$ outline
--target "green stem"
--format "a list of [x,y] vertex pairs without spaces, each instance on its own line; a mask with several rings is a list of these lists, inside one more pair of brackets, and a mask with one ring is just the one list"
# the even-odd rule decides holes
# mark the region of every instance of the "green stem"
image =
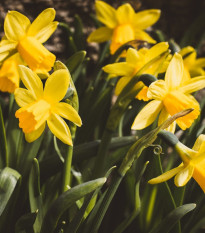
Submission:
[[71,167],[72,163],[73,147],[71,146],[69,146],[65,158],[63,170],[63,174],[62,189],[62,193],[68,190],[71,183]]

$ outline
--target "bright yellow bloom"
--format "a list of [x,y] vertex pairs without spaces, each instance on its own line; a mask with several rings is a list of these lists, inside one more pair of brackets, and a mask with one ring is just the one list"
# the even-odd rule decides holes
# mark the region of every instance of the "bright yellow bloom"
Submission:
[[16,11],[9,11],[5,19],[4,26],[5,36],[1,42],[0,47],[0,62],[4,60],[10,53],[18,52],[26,63],[33,71],[41,73],[45,73],[50,70],[54,64],[56,57],[51,53],[42,45],[51,35],[56,29],[58,22],[53,21],[55,17],[55,10],[51,8],[48,8],[41,13],[34,21],[31,25],[29,18]]
[[[200,107],[198,103],[195,98],[190,94],[205,87],[205,76],[200,76],[184,81],[184,74],[183,76],[184,68],[183,61],[181,55],[176,53],[170,62],[165,75],[165,80],[158,80],[152,83],[149,87],[147,94],[148,98],[152,99],[139,113],[135,119],[131,129],[139,130],[144,128],[152,124],[157,117],[160,112],[158,123],[159,125],[167,119],[171,114],[171,116],[185,109],[194,108],[194,111],[183,117],[177,119],[176,122],[180,128],[184,130],[190,127],[193,122],[198,116],[200,113]],[[172,124],[168,130],[174,133],[176,125]]]
[[183,162],[177,167],[168,171],[157,177],[150,180],[149,183],[152,184],[160,183],[168,180],[175,176],[175,177],[174,181],[176,186],[180,187],[186,185],[189,180],[190,180],[192,176],[200,186],[205,193],[205,135],[200,135],[197,139],[192,149],[191,149],[187,147],[183,144],[179,142],[175,145],[175,148],[179,154]]
[[19,88],[20,76],[19,78],[18,66],[19,64],[23,64],[23,62],[21,58],[18,53],[17,53],[5,60],[2,65],[0,71],[0,91],[5,92],[13,93],[18,86]]
[[[122,76],[117,83],[115,91],[115,95],[119,95],[122,90],[127,84],[135,75],[137,72],[153,59],[158,56],[164,52],[168,51],[168,47],[169,47],[168,43],[164,42],[162,42],[155,45],[151,48],[150,49],[146,48],[143,48],[137,51],[136,49],[130,48],[128,50],[126,56],[126,61],[107,65],[103,68],[104,71],[112,75],[111,77]],[[156,75],[160,72],[165,72],[163,64],[164,60],[164,57],[163,57],[157,61],[142,73],[144,73],[155,75]],[[148,100],[147,95],[147,89],[148,89],[145,85],[142,90],[137,96],[138,99]],[[137,82],[136,87],[138,87],[139,83],[138,84]]]
[[107,41],[111,39],[110,50],[112,54],[122,45],[129,41],[136,40],[142,40],[146,41],[150,43],[156,43],[156,41],[151,38],[144,30],[154,24],[159,19],[160,15],[160,10],[153,9],[141,11],[142,12],[135,13],[134,9],[128,3],[121,6],[115,9],[106,3],[102,1],[96,1],[95,5],[96,9],[97,19],[102,22],[105,26],[100,27],[96,31],[92,32],[88,38],[88,42],[98,42],[98,43]]
[[22,88],[17,88],[14,94],[17,103],[21,108],[17,110],[15,115],[19,120],[19,126],[24,131],[27,142],[31,142],[35,140],[40,137],[44,130],[47,121],[48,126],[53,134],[63,142],[69,145],[72,145],[71,133],[66,123],[61,117],[73,122],[74,123],[79,126],[81,126],[81,120],[78,114],[74,108],[67,103],[63,102],[59,102],[65,95],[69,86],[70,80],[70,75],[67,69],[61,69],[54,72],[50,75],[46,81],[45,86],[43,91],[43,84],[41,80],[38,75],[28,68],[24,66],[19,66],[21,79],[24,85],[28,89]]
[[184,63],[185,71],[186,72],[188,77],[192,77],[200,75],[205,75],[205,70],[204,72],[205,64],[205,58],[197,58],[197,54],[194,48],[190,46],[187,46],[179,51],[180,54],[182,55]]

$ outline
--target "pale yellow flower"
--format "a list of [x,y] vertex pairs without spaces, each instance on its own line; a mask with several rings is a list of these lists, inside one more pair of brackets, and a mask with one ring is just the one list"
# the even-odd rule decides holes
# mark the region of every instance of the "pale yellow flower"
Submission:
[[[158,115],[159,115],[158,123],[159,125],[167,119],[171,114],[171,116],[185,109],[194,108],[194,111],[183,117],[177,119],[176,122],[180,128],[184,130],[192,125],[193,121],[197,118],[200,113],[200,107],[198,103],[191,93],[201,89],[205,87],[205,76],[200,76],[184,81],[184,68],[183,61],[181,55],[176,53],[171,60],[166,72],[165,76],[165,80],[158,80],[152,83],[149,87],[147,94],[148,98],[152,99],[139,113],[135,119],[131,129],[139,130],[144,128],[148,126],[154,122]],[[170,126],[168,130],[174,132],[176,127],[175,123]]]
[[146,10],[136,13],[135,12],[131,5],[127,3],[115,9],[106,3],[102,1],[96,1],[95,5],[96,9],[97,19],[105,25],[92,32],[88,38],[88,42],[97,42],[99,43],[111,40],[110,49],[111,55],[122,45],[129,41],[136,40],[142,40],[146,41],[150,43],[156,43],[156,41],[151,38],[144,30],[154,24],[159,19],[160,15],[160,10],[154,9]]
[[70,75],[67,69],[61,69],[54,72],[50,75],[46,81],[44,89],[43,88],[43,84],[41,80],[38,75],[28,68],[24,66],[19,66],[21,79],[23,83],[26,88],[17,88],[14,93],[17,104],[22,108],[16,111],[15,115],[19,120],[19,126],[24,131],[27,142],[31,142],[35,140],[40,137],[44,130],[47,122],[48,126],[53,134],[63,142],[68,145],[72,145],[71,133],[68,126],[62,117],[74,123],[79,126],[81,126],[81,120],[76,110],[69,104],[64,102],[60,102],[65,95],[69,86],[70,80]]
[[[146,48],[141,48],[141,49],[137,51],[136,49],[130,48],[128,49],[125,62],[120,62],[107,65],[103,68],[103,70],[111,75],[110,77],[122,76],[117,83],[115,90],[115,95],[119,95],[122,90],[127,84],[135,75],[135,74],[147,64],[155,58],[161,54],[167,51],[169,46],[167,42],[162,42],[155,45],[151,48],[150,49]],[[160,72],[165,72],[164,68],[163,63],[165,59],[166,58],[162,57],[155,62],[141,73],[156,75]],[[147,93],[148,87],[144,86],[144,88],[139,93],[137,96],[138,99],[148,100]],[[141,84],[137,83],[136,88]]]
[[189,77],[192,77],[200,75],[205,75],[205,70],[204,72],[205,64],[205,58],[197,58],[197,54],[194,48],[190,46],[187,46],[179,51],[183,58],[186,75]]
[[33,71],[41,73],[45,73],[50,70],[54,64],[56,57],[50,52],[42,45],[51,35],[56,29],[58,22],[53,21],[55,17],[55,9],[49,8],[45,10],[36,18],[32,24],[28,18],[22,14],[16,11],[9,11],[5,19],[4,26],[5,36],[2,40],[0,44],[0,63],[11,53],[18,52],[26,63]]
[[191,149],[187,147],[183,144],[179,142],[175,145],[175,148],[179,154],[183,162],[177,167],[168,171],[157,177],[150,180],[149,181],[150,184],[154,184],[163,182],[168,180],[175,176],[175,177],[174,181],[176,186],[180,187],[186,185],[189,180],[190,180],[192,176],[200,186],[205,193],[205,135],[200,135],[197,139],[192,149]]

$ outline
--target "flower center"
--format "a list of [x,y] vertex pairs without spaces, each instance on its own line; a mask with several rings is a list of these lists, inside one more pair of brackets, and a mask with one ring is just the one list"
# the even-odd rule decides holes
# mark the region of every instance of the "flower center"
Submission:
[[183,110],[191,108],[194,108],[194,110],[190,113],[184,116],[177,119],[176,121],[178,125],[179,125],[181,129],[185,130],[185,129],[190,127],[193,122],[198,116],[200,113],[200,108],[197,102],[195,101],[194,100],[192,96],[189,96],[182,93],[178,91],[173,91],[167,93],[163,100],[163,103],[167,111],[171,116]]
[[55,61],[55,55],[54,55],[47,50],[38,40],[33,37],[24,37],[19,43],[17,47],[17,49],[20,54],[25,61],[32,70],[36,72],[43,73],[50,71]]
[[15,116],[18,118],[19,118],[19,127],[22,128],[23,132],[26,133],[30,133],[37,129],[47,120],[50,115],[50,109],[51,107],[49,103],[42,99],[32,104],[25,107],[21,108],[16,112]]
[[112,37],[112,41],[110,46],[111,54],[113,54],[119,47],[127,42],[135,39],[135,35],[133,27],[129,24],[121,24],[114,29]]

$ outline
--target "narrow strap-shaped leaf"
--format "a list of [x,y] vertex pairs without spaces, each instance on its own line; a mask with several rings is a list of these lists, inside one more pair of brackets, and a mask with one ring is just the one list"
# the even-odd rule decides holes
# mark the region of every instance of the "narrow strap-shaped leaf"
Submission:
[[0,210],[0,216],[1,216],[12,195],[16,187],[18,181],[21,177],[21,175],[15,170],[8,167],[5,167],[0,173]]
[[186,204],[179,207],[178,207],[168,214],[159,225],[150,232],[151,233],[168,233],[172,228],[184,215],[193,210],[196,206],[196,204],[192,203],[190,204]]
[[36,220],[34,224],[34,228],[35,232],[40,232],[42,222],[43,218],[42,201],[42,197],[40,191],[40,172],[39,167],[38,160],[34,158],[33,163],[30,174],[29,179],[29,195],[30,207],[32,212],[37,212],[37,215]]
[[65,192],[60,196],[56,199],[47,212],[43,220],[42,228],[41,229],[41,233],[53,233],[58,223],[58,221],[62,214],[73,204],[78,200],[83,197],[87,194],[93,191],[104,184],[106,180],[106,178],[98,178],[100,179],[93,180],[74,187]]
[[25,233],[23,232],[28,233],[26,232],[30,233],[34,233],[33,229],[33,225],[36,219],[37,213],[38,212],[32,212],[34,213],[29,213],[24,215],[19,218],[15,225],[15,233]]

